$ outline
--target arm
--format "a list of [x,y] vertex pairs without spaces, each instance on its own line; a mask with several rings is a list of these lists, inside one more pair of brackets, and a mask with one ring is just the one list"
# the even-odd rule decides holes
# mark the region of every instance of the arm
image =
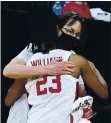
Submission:
[[44,66],[26,66],[24,61],[20,59],[16,59],[16,58],[14,59],[4,68],[3,73],[4,76],[10,78],[26,78],[34,76],[47,75],[55,75],[68,74],[72,74],[70,73],[74,71],[71,69],[75,67],[74,66],[72,62],[52,62],[51,64]]
[[104,85],[107,90],[107,86],[106,82],[100,73],[92,62],[88,61],[91,68],[94,73],[101,83],[102,85],[103,83],[103,87]]
[[8,65],[7,64],[3,71],[3,75],[6,77],[15,79],[18,78],[24,78],[37,76],[42,75],[56,75],[67,74],[71,74],[73,65],[69,62],[53,62],[52,64],[45,66],[26,66],[26,64],[31,57],[33,56],[32,49],[31,50],[32,46],[32,42],[31,44],[30,42],[29,47],[25,47],[25,49],[18,55],[13,59],[11,61]]
[[[77,55],[72,55],[72,60],[76,67],[75,70],[74,74],[76,75],[75,76],[79,75],[81,74],[84,81],[88,86],[90,88],[100,97],[103,98],[107,98],[108,96],[108,91],[107,87],[103,85],[96,75],[93,71],[89,64],[87,60],[81,56]],[[75,73],[80,73],[78,74]],[[106,83],[105,85],[107,85]]]
[[82,75],[84,80],[89,87],[90,88],[100,97],[103,98],[107,98],[108,96],[108,91],[106,82],[104,81],[105,84],[102,84],[101,81],[91,68],[87,60],[84,59],[84,63],[82,60],[83,64],[82,62]]
[[26,85],[27,80],[23,79],[17,79],[17,81],[16,79],[10,88],[8,92],[6,97],[5,98],[5,105],[8,106],[12,106],[15,102],[18,98],[19,99],[24,92],[25,88],[25,83]]
[[20,59],[15,59],[17,58],[13,59],[12,60],[8,65],[7,64],[3,71],[3,75],[6,77],[11,78],[25,78],[40,75],[45,75],[43,74],[47,72],[46,71],[43,67],[39,66],[41,67],[33,66],[35,67],[31,66],[27,66],[25,65],[25,61]]
[[[106,82],[100,73],[92,62],[88,61],[89,64],[92,70],[101,83],[107,90],[107,86]],[[85,96],[86,94],[86,93],[83,80],[81,76],[79,78],[80,83],[79,84],[79,95],[81,96]]]

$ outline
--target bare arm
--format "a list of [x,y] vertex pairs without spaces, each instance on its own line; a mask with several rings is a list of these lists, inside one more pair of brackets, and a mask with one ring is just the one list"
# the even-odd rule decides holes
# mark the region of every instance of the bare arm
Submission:
[[8,106],[12,106],[15,102],[18,98],[19,99],[24,92],[25,88],[25,83],[28,81],[24,79],[18,79],[14,81],[14,82],[8,91],[7,95],[5,99],[5,105]]
[[24,61],[20,59],[14,59],[7,65],[6,66],[3,71],[3,75],[6,77],[11,78],[25,78],[35,76],[44,75],[45,72],[46,74],[46,70],[41,67],[42,66],[38,67],[34,66],[35,67],[31,66],[26,66]]
[[[80,74],[82,75],[84,81],[88,86],[90,88],[100,97],[103,98],[107,98],[108,96],[108,88],[107,90],[106,86],[104,86],[93,71],[90,66],[87,60],[84,58],[80,56],[76,55],[77,56],[73,55],[72,58],[73,56],[73,61],[75,65],[76,67],[77,65],[77,72]],[[78,72],[78,68],[79,68],[79,72]]]
[[82,70],[82,74],[83,78],[88,86],[100,97],[103,98],[107,98],[108,96],[108,90],[106,86],[107,85],[105,82],[105,87],[101,82],[101,81],[93,71],[90,66],[87,60],[84,60],[84,64]]
[[[106,82],[100,73],[92,62],[88,61],[91,68],[94,73],[101,83],[106,89],[107,90],[108,89],[107,86]],[[79,96],[85,96],[87,94],[85,88],[84,84],[79,84]]]
[[95,65],[91,62],[88,61],[92,70],[101,83],[102,85],[103,83],[103,86],[107,89],[108,89],[107,86],[106,82],[100,73],[97,69]]
[[6,66],[3,71],[3,75],[6,77],[11,78],[25,78],[34,76],[47,75],[56,75],[67,74],[71,74],[72,70],[73,72],[72,68],[74,68],[74,66],[72,62],[57,62],[57,61],[50,64],[46,66],[26,66],[24,61],[20,59],[14,59],[7,65]]

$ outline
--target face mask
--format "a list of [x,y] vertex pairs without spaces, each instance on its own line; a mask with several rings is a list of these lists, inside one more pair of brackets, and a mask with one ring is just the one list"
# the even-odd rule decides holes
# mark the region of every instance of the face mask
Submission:
[[75,47],[79,44],[80,40],[81,39],[76,39],[76,38],[71,36],[64,33],[62,33],[62,34],[58,39],[58,48],[60,48],[66,50],[70,50],[68,51],[73,50],[74,50]]
[[61,29],[62,33],[62,34],[58,39],[58,44],[59,48],[66,50],[70,50],[68,51],[73,50],[76,52],[76,50],[78,54],[80,50],[81,51],[82,51],[86,43],[88,35],[88,32],[86,27],[84,23],[82,26],[81,36],[80,34],[80,39],[78,39],[69,35],[65,34]]

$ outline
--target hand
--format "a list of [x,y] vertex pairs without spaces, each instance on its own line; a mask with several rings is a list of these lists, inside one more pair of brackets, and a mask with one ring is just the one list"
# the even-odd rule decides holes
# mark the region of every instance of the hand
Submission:
[[83,110],[83,118],[87,119],[88,120],[92,118],[93,110],[92,111],[92,106],[89,105],[88,108],[84,109]]
[[72,73],[73,71],[74,73],[74,63],[69,61],[65,61],[61,62],[60,63],[61,59],[59,59],[52,61],[51,64],[45,66],[46,70],[47,70],[47,74],[50,75],[60,75],[67,74],[71,75]]

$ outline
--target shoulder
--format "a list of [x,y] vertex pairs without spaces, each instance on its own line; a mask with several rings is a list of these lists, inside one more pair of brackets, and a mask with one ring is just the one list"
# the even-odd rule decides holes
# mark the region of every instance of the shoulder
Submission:
[[36,53],[28,60],[27,64],[31,62],[29,61],[40,59],[43,55],[43,53],[39,52],[37,53]]
[[70,61],[75,62],[73,63],[77,66],[86,66],[88,63],[87,59],[86,59],[82,56],[75,54],[72,53],[70,57]]

